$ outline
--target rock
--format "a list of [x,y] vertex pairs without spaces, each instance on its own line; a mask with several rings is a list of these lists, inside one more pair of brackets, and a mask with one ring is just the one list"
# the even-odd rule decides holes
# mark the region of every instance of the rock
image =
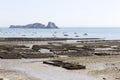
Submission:
[[54,24],[56,23],[50,22],[48,22],[48,26],[47,24],[46,28],[59,28]]
[[70,63],[57,60],[53,60],[49,61],[43,61],[43,64],[47,64],[60,67],[70,70],[75,70],[82,69],[86,69],[86,66],[82,65],[79,65]]
[[8,28],[37,28],[46,29],[49,28],[47,29],[53,28],[51,29],[55,28],[59,28],[54,24],[56,23],[50,22],[49,21],[47,26],[45,26],[45,25],[40,23],[36,23],[24,25],[12,25]]
[[45,25],[40,23],[32,23],[34,24],[22,25],[11,25],[10,28],[45,28]]
[[0,78],[0,80],[3,80],[3,78]]
[[40,46],[38,45],[33,45],[32,48],[34,51],[38,51],[40,48]]

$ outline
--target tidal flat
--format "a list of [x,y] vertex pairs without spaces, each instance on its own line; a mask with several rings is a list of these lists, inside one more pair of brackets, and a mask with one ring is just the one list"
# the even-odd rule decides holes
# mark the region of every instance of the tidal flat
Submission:
[[[69,39],[53,39],[55,40],[43,39],[39,40],[33,39],[28,40],[22,39],[20,41],[13,38],[12,40],[6,40],[0,39],[0,78],[3,78],[3,80],[120,80],[120,41],[118,40],[112,40],[86,39],[82,40],[78,39],[77,40]],[[46,64],[43,64],[43,61],[48,61],[50,60],[57,60],[62,61],[68,63],[80,65],[84,65],[86,67],[85,69],[73,70],[68,70],[64,68],[50,65]]]

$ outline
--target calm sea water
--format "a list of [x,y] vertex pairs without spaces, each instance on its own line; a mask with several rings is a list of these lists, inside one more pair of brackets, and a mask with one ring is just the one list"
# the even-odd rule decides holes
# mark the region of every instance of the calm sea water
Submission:
[[[13,28],[15,29],[7,28],[0,28],[0,37],[62,37],[67,38],[65,37],[70,38],[98,38],[113,39],[120,39],[120,28],[113,28],[115,27],[111,28],[104,28],[106,27],[102,28],[95,28],[91,27],[87,28],[88,27],[83,28],[84,27],[80,28],[68,28],[52,29],[17,29]],[[89,35],[84,35],[86,33]],[[66,35],[68,36],[65,36]]]

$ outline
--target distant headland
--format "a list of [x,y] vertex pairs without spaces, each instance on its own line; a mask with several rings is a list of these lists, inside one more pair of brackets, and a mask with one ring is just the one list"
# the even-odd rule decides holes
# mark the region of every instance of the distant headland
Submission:
[[36,23],[24,25],[12,25],[8,28],[27,28],[25,29],[30,28],[35,28],[39,29],[37,28],[44,29],[58,29],[58,25],[57,27],[54,22],[48,22],[47,26],[45,26],[45,25],[40,23]]

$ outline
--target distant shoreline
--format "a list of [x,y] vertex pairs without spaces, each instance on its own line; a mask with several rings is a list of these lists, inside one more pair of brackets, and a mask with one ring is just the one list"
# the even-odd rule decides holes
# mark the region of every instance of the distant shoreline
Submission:
[[33,28],[38,29],[58,29],[58,28],[55,24],[54,22],[49,22],[47,23],[49,24],[45,25],[41,23],[36,23],[24,25],[10,25],[9,29],[10,28],[17,28],[30,29],[28,28],[35,29]]

